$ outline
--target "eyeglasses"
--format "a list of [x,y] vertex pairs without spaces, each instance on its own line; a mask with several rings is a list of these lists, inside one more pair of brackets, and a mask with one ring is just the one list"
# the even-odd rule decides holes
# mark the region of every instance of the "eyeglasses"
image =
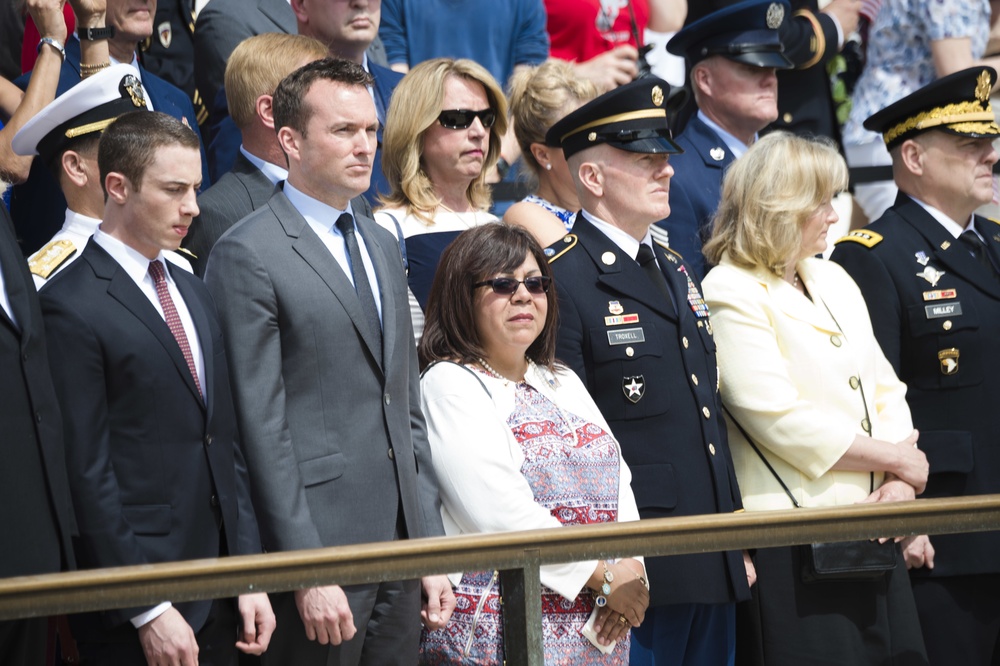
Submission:
[[496,294],[507,296],[513,295],[522,283],[529,293],[535,295],[546,294],[551,283],[551,278],[547,276],[532,276],[521,280],[505,277],[501,277],[483,281],[473,285],[473,289],[484,286],[490,286]]
[[484,128],[488,129],[492,127],[496,119],[496,113],[491,109],[476,111],[460,109],[454,109],[450,110],[444,110],[438,115],[438,120],[443,127],[457,130],[466,129],[471,126],[475,118],[479,118]]

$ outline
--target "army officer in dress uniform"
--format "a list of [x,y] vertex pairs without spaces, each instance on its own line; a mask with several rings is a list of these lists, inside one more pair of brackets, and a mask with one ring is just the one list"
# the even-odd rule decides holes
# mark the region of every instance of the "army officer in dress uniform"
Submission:
[[[846,268],[864,293],[876,335],[890,363],[908,387],[907,398],[931,470],[924,497],[962,496],[1000,492],[1000,412],[995,404],[1000,393],[1000,357],[995,344],[1000,335],[1000,223],[974,215],[975,209],[992,199],[991,171],[999,156],[991,144],[1000,134],[988,98],[997,74],[991,67],[975,67],[939,79],[868,118],[864,127],[882,134],[889,151],[899,192],[895,203],[878,221],[839,240],[832,258]],[[930,548],[910,546],[905,552],[931,664],[987,665],[1000,656],[1000,532],[933,536]]]
[[[674,253],[651,241],[650,225],[669,214],[670,155],[681,150],[670,140],[664,107],[670,84],[652,77],[619,87],[581,107],[550,128],[545,143],[563,147],[583,210],[575,218],[573,233],[547,250],[558,286],[561,317],[556,356],[581,376],[622,446],[622,455],[633,472],[632,486],[642,518],[733,512],[742,508],[721,413],[715,347],[708,312],[692,269]],[[647,559],[651,600],[643,625],[633,631],[631,664],[733,664],[735,601],[747,599],[754,574],[748,557],[738,552],[724,552]]]

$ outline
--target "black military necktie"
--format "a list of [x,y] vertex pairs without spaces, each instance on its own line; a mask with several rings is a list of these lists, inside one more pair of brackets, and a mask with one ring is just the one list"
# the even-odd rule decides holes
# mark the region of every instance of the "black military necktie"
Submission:
[[376,304],[364,265],[360,248],[356,236],[353,217],[349,213],[344,213],[337,219],[336,226],[343,236],[347,247],[355,289],[370,333],[377,342],[378,348],[381,349],[382,341],[382,332]]
[[636,258],[637,262],[643,270],[652,283],[661,291],[668,302],[673,301],[665,278],[656,262],[654,253],[652,249],[648,244],[641,243]]
[[959,236],[959,240],[979,263],[996,276],[996,272],[987,254],[988,250],[986,245],[977,233],[971,229],[967,229]]

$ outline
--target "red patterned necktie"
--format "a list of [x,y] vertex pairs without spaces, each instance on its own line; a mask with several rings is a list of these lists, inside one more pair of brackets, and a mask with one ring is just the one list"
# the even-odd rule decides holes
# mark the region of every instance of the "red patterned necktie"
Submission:
[[163,265],[158,261],[151,261],[149,267],[149,273],[152,278],[167,324],[173,336],[177,342],[184,357],[197,389],[200,397],[204,398],[195,366],[193,355],[179,315],[168,290]]

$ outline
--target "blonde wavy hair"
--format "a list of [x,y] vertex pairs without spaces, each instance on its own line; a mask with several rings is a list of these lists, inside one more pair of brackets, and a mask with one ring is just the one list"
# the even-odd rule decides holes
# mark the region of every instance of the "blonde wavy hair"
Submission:
[[781,277],[790,261],[794,260],[802,241],[801,227],[823,202],[848,186],[848,172],[846,164],[831,140],[826,138],[804,138],[780,131],[767,134],[751,146],[749,150],[729,167],[723,181],[721,202],[714,218],[711,239],[703,246],[703,254],[710,264],[718,264],[724,254],[738,266],[751,269],[762,267]]
[[482,85],[491,108],[497,116],[489,137],[489,145],[481,173],[469,185],[467,196],[474,208],[485,211],[491,204],[490,190],[485,178],[499,158],[502,138],[507,129],[507,102],[501,88],[486,69],[471,60],[463,59],[438,58],[422,62],[413,68],[395,88],[387,115],[383,138],[381,162],[384,174],[392,189],[381,201],[386,206],[404,208],[429,225],[434,224],[431,214],[442,203],[423,167],[422,158],[424,134],[437,120],[442,108],[445,81],[450,77],[459,77]]
[[535,184],[541,168],[529,147],[534,143],[544,143],[547,130],[570,111],[596,97],[599,92],[593,83],[578,76],[570,63],[556,59],[550,59],[536,67],[522,68],[515,72],[508,85],[511,119],[515,135],[521,150],[523,163]]

